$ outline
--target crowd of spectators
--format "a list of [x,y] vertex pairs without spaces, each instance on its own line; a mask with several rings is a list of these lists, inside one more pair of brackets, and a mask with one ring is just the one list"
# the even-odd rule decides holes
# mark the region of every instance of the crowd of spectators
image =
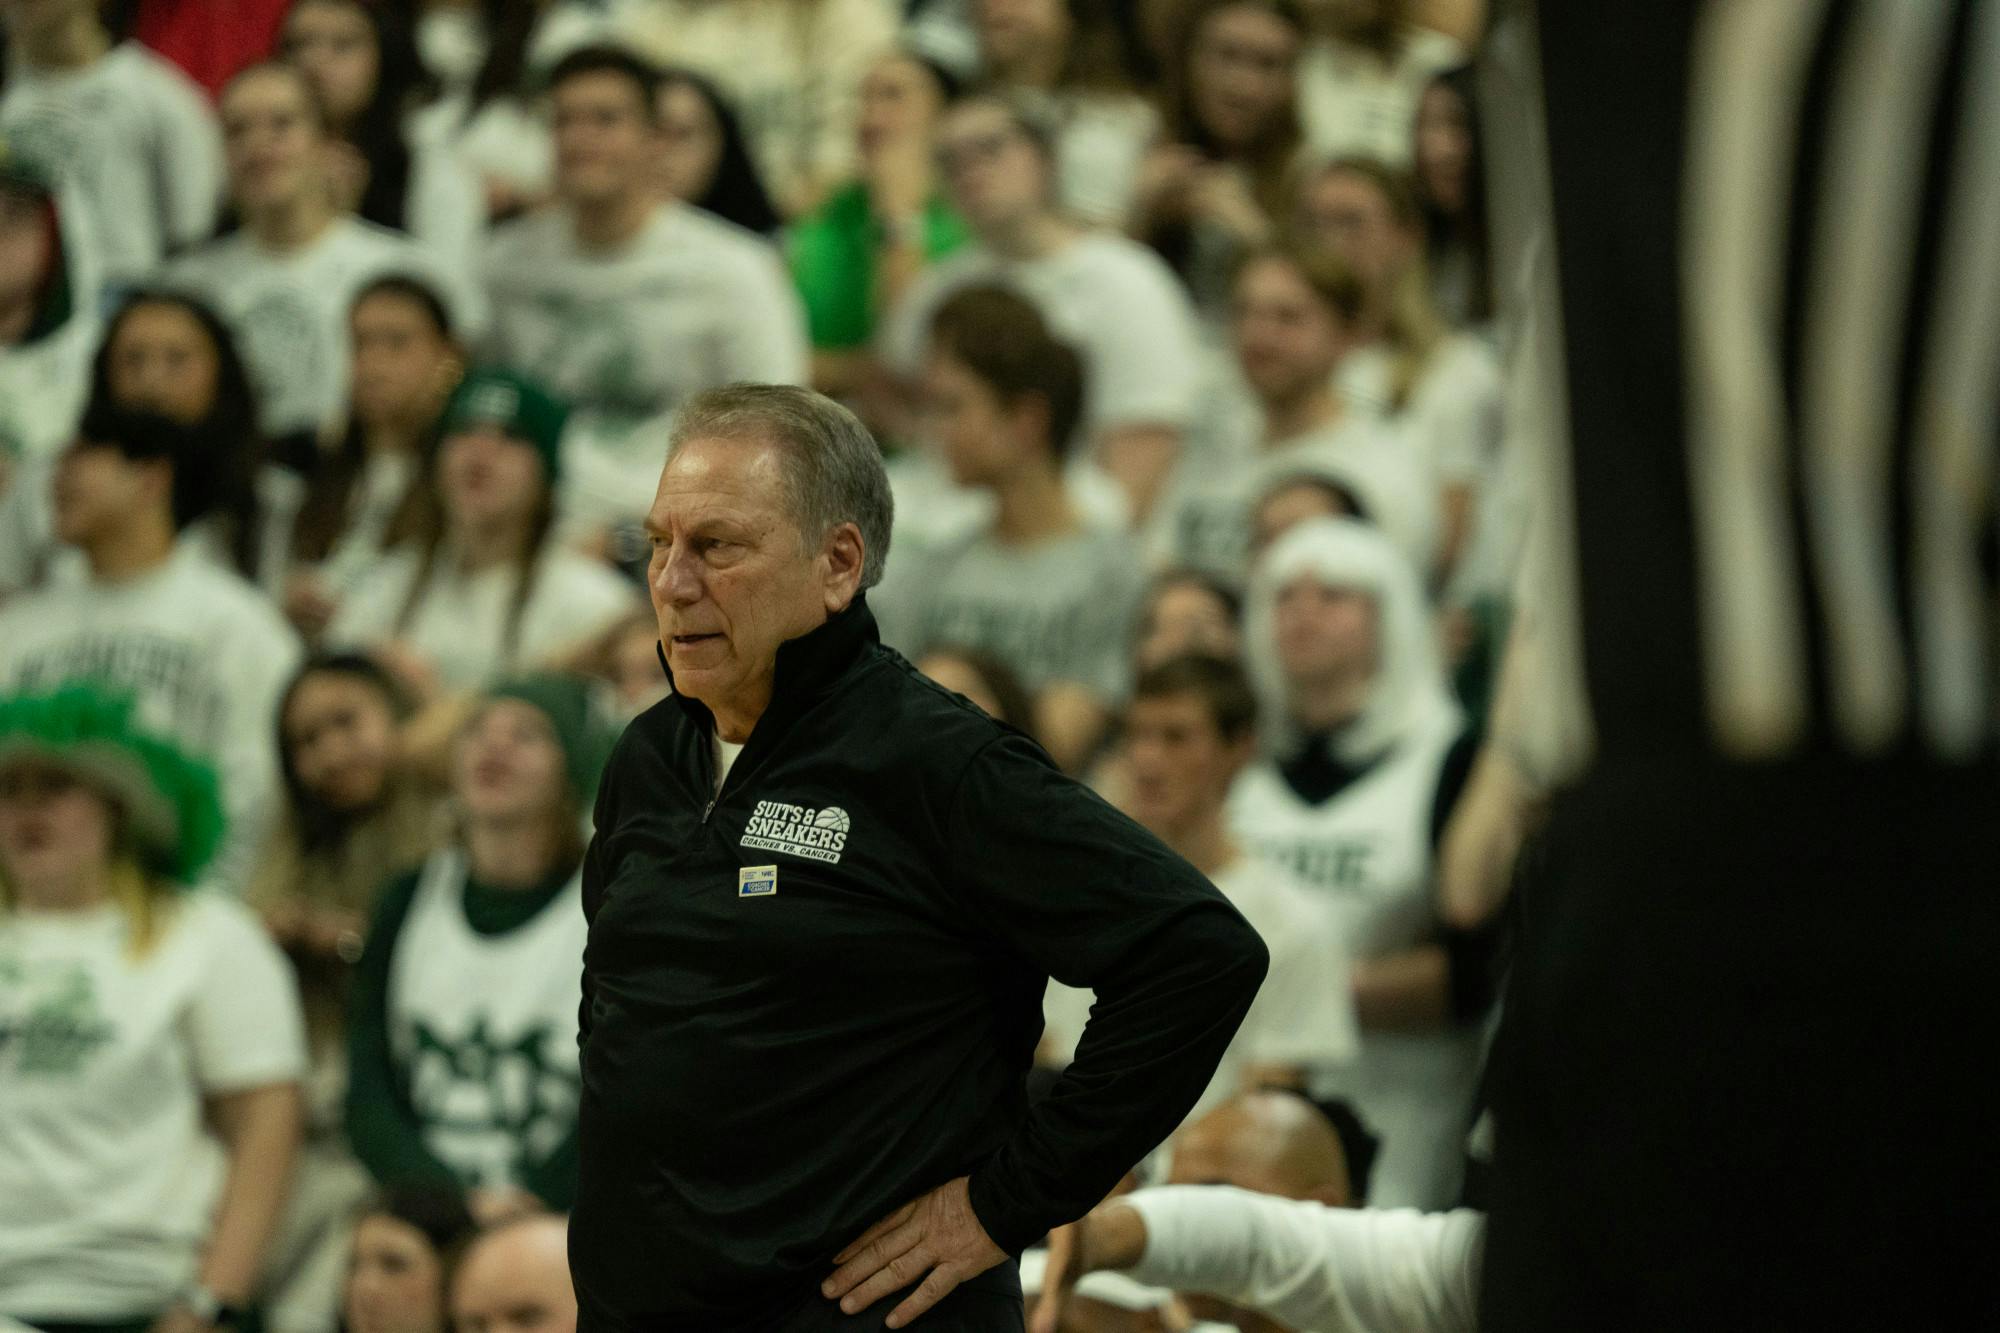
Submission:
[[[198,1332],[235,1317],[276,1333],[463,1333],[573,1327],[561,1216],[575,1192],[581,864],[597,774],[621,724],[664,698],[642,532],[677,406],[732,381],[806,383],[854,407],[883,444],[899,518],[885,581],[868,598],[885,642],[1045,750],[1212,879],[1271,945],[1271,978],[1198,1108],[1129,1183],[1217,1183],[1329,1205],[1449,1209],[1468,1197],[1494,928],[1448,920],[1435,895],[1440,842],[1473,768],[1527,513],[1503,396],[1474,55],[1477,6],[1443,0],[0,0],[0,1329]],[[1063,1310],[1068,1330],[1166,1327],[1162,1296],[1099,1274]],[[1052,984],[1038,1065],[1058,1069],[1073,1053],[1091,998]],[[1227,1327],[1274,1328],[1242,1309],[1194,1307]]]

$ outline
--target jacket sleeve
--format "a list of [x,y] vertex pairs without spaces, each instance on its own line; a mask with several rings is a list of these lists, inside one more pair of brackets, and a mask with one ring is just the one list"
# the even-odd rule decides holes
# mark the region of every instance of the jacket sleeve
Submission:
[[1032,742],[1011,733],[986,745],[969,765],[952,800],[947,821],[951,873],[977,923],[1066,985],[1092,988],[1098,997],[1072,1063],[999,1151],[971,1176],[971,1205],[991,1238],[1016,1254],[1053,1227],[1072,1221],[1100,1201],[1129,1169],[1176,1127],[1203,1092],[1264,978],[1269,958],[1260,937],[1206,878],[1086,788],[1062,775]]
[[415,891],[416,877],[411,875],[390,886],[380,903],[364,949],[353,975],[348,1024],[349,1074],[344,1124],[354,1154],[379,1184],[415,1181],[460,1184],[455,1175],[426,1145],[416,1113],[401,1089],[389,1036],[388,993],[391,960]]

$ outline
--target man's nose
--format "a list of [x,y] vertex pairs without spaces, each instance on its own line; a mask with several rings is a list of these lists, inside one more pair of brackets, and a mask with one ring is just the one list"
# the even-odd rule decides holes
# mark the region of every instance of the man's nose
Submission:
[[700,600],[704,589],[692,555],[679,549],[670,549],[654,574],[653,583],[659,600],[673,605],[686,606]]

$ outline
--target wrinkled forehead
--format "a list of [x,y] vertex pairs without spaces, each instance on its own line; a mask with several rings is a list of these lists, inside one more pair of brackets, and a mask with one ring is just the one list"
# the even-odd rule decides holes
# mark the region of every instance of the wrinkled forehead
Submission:
[[658,532],[719,517],[764,527],[789,522],[788,485],[781,448],[773,442],[753,435],[694,436],[673,444],[662,472],[647,524]]

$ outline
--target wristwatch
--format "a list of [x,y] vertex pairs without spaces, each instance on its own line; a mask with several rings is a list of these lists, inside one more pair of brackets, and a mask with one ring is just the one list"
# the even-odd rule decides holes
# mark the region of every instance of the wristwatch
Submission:
[[240,1323],[245,1315],[244,1309],[229,1303],[198,1282],[192,1282],[181,1292],[179,1302],[193,1316],[213,1328],[230,1328]]

